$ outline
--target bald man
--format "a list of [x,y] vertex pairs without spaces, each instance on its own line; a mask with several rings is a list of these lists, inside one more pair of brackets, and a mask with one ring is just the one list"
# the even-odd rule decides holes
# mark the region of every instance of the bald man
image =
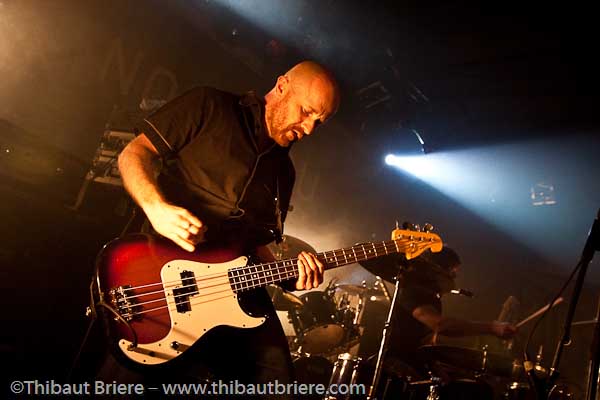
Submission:
[[[309,135],[336,112],[339,104],[339,88],[331,73],[315,62],[303,61],[276,79],[275,86],[262,98],[252,92],[238,95],[207,87],[195,88],[168,103],[145,119],[139,134],[121,153],[118,163],[125,187],[147,217],[149,232],[168,238],[186,251],[194,251],[197,244],[205,241],[223,244],[243,244],[245,251],[265,261],[272,257],[265,246],[281,236],[296,174],[288,154],[291,145]],[[290,355],[283,332],[266,292],[261,289],[251,295],[247,305],[254,313],[268,315],[267,322],[257,328],[250,329],[216,328],[204,335],[195,348],[193,362],[176,368],[175,376],[190,378],[199,376],[206,369],[213,378],[251,382],[288,381],[292,380]],[[316,288],[323,280],[323,265],[312,253],[302,252],[298,255],[299,278],[289,286],[299,290]],[[162,380],[174,374],[158,375]]]

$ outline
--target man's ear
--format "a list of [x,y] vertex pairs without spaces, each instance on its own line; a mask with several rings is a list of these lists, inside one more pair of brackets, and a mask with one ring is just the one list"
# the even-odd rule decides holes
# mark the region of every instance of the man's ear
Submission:
[[276,87],[276,93],[279,95],[285,95],[286,93],[289,89],[289,79],[286,75],[282,75],[277,78],[275,89]]

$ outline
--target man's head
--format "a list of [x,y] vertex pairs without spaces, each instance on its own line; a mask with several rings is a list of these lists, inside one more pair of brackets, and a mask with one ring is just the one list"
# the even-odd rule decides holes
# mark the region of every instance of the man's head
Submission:
[[450,247],[444,246],[440,252],[434,253],[426,253],[409,262],[410,272],[406,275],[407,279],[419,285],[426,286],[441,293],[447,293],[456,286],[454,281],[461,264],[460,256]]
[[434,253],[430,253],[425,256],[426,261],[433,266],[438,268],[439,272],[452,278],[455,278],[461,264],[461,260],[457,253],[451,247],[444,246],[440,252]]
[[318,125],[322,124],[336,112],[339,105],[339,88],[336,81],[330,72],[320,65],[311,61],[305,61],[296,65],[283,75],[279,76],[274,87],[265,97],[265,119],[268,136],[281,146],[286,148],[291,143],[302,139],[303,135],[310,135]]

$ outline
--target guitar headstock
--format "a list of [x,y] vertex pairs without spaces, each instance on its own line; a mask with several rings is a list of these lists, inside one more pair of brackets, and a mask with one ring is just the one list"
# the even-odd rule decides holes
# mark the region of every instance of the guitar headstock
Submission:
[[392,231],[391,239],[395,241],[401,252],[405,254],[406,259],[409,260],[419,256],[426,250],[429,249],[433,252],[437,252],[441,251],[443,247],[443,243],[441,239],[437,234],[431,233],[433,228],[430,224],[426,224],[422,230],[419,230],[418,227],[413,226],[407,227],[408,229],[401,229],[397,228]]

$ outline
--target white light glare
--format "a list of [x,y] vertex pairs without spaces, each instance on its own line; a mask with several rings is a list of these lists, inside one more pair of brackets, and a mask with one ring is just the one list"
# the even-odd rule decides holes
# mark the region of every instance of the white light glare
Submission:
[[397,156],[389,153],[385,158],[386,164],[396,167],[421,179],[428,178],[434,176],[436,172],[436,167],[440,166],[432,161],[428,155],[410,156]]

